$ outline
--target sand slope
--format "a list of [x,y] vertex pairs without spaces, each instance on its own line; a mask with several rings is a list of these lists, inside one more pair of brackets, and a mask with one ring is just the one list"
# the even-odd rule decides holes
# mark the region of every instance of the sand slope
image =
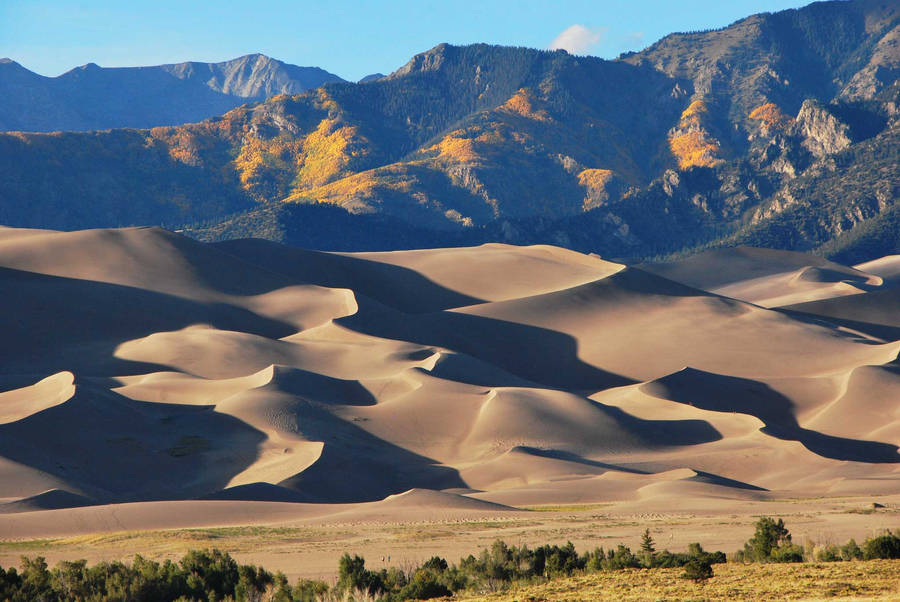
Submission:
[[[8,317],[0,361],[0,525],[8,533],[65,532],[64,519],[103,526],[107,510],[73,507],[115,503],[124,525],[178,526],[245,523],[251,507],[261,522],[329,515],[374,519],[420,512],[498,512],[510,505],[688,498],[734,499],[900,490],[900,372],[895,363],[900,347],[893,259],[853,269],[806,255],[744,248],[711,252],[672,265],[629,267],[557,248],[497,246],[341,255],[302,250],[253,239],[205,245],[157,228],[67,232],[0,229],[0,309]],[[166,517],[166,506],[182,514]]]
[[[676,262],[640,266],[645,270],[688,285],[725,296],[750,302],[765,307],[774,307],[857,294],[875,289],[887,284],[881,270],[887,275],[894,273],[885,263],[879,270],[874,262],[850,268],[819,257],[791,251],[741,247],[704,252]],[[875,271],[869,271],[867,267],[875,267]]]

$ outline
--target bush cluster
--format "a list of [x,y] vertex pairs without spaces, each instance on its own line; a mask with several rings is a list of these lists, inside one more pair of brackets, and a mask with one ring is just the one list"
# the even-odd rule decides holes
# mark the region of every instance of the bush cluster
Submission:
[[809,541],[804,548],[792,542],[792,538],[782,519],[775,520],[768,517],[762,517],[756,524],[755,534],[744,546],[743,550],[739,551],[733,555],[733,560],[741,562],[824,562],[884,559],[900,559],[900,537],[887,530],[884,534],[868,538],[864,542],[861,548],[853,538],[843,545],[832,544],[816,545]]
[[143,602],[209,600],[259,601],[265,595],[274,602],[304,602],[316,599],[316,595],[325,591],[318,587],[308,588],[302,580],[292,588],[283,574],[269,572],[253,565],[238,564],[229,554],[217,550],[190,551],[177,563],[168,560],[162,563],[151,561],[137,555],[131,564],[116,561],[104,562],[88,567],[85,560],[61,562],[51,571],[44,558],[22,558],[20,570],[0,568],[0,599],[12,602],[57,602],[126,601]]

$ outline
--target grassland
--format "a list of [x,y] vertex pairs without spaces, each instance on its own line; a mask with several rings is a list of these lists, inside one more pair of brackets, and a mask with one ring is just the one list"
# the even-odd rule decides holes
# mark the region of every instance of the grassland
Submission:
[[706,583],[696,583],[680,578],[683,569],[629,570],[599,573],[550,581],[544,584],[514,588],[507,591],[482,595],[462,596],[459,600],[493,602],[567,602],[605,600],[761,600],[782,599],[813,600],[838,598],[900,600],[900,560],[880,560],[878,561],[792,564],[728,564],[715,566],[715,576]]

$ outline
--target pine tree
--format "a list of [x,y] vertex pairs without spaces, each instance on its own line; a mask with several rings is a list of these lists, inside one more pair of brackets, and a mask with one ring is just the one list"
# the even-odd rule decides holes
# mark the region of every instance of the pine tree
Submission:
[[645,529],[644,533],[642,534],[640,547],[642,560],[642,564],[647,568],[652,568],[653,566],[655,555],[655,542],[650,534],[649,529]]

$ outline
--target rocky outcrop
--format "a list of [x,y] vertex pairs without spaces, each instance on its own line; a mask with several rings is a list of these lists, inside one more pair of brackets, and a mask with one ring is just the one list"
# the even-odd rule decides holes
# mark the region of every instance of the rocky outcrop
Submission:
[[819,158],[836,153],[850,146],[852,141],[849,125],[839,120],[826,106],[816,100],[808,99],[803,103],[796,119],[796,125],[797,131],[804,139],[803,145],[814,155]]
[[445,61],[445,55],[449,47],[447,43],[442,43],[427,51],[416,55],[408,62],[394,72],[387,76],[388,79],[394,79],[406,76],[412,73],[439,70]]

